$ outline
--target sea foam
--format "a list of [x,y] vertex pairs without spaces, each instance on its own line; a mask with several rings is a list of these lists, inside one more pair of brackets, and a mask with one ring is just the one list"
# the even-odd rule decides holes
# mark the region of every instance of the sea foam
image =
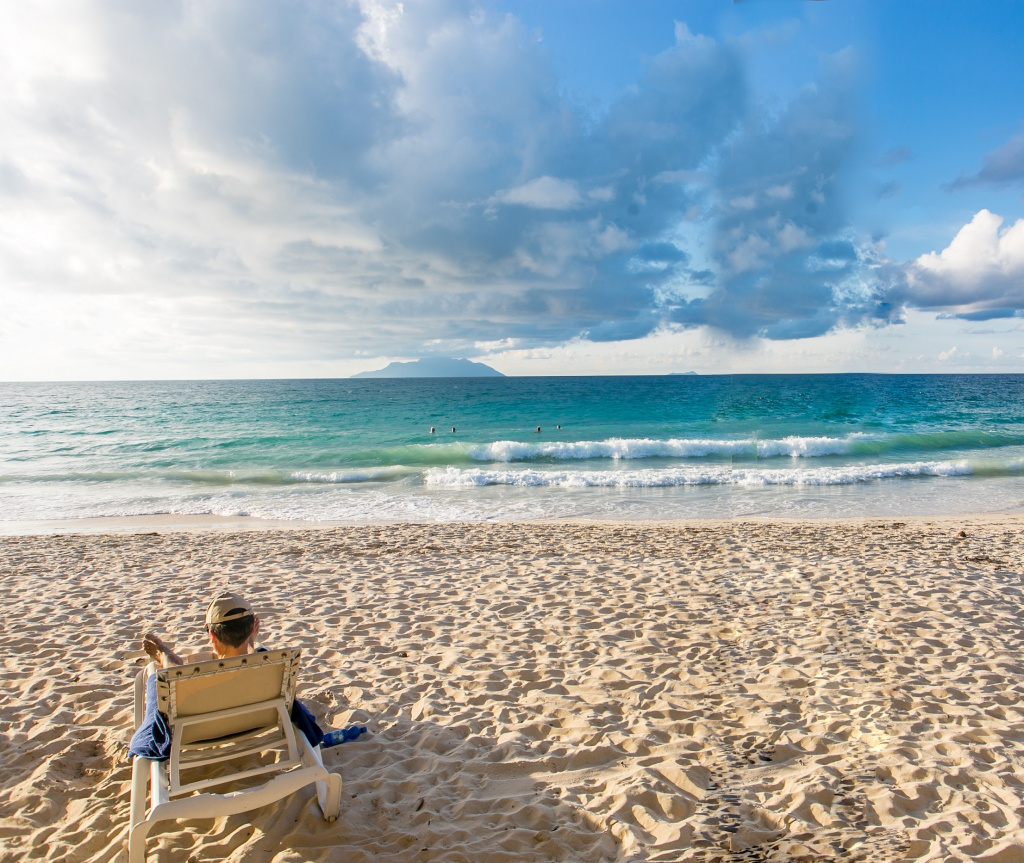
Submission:
[[537,443],[503,440],[487,444],[472,445],[467,448],[468,455],[476,461],[505,462],[546,459],[555,460],[579,460],[604,458],[620,460],[656,457],[681,458],[731,457],[768,458],[783,456],[796,457],[811,457],[849,453],[854,445],[860,441],[875,439],[868,435],[854,434],[842,438],[795,436],[764,440],[750,439],[682,439],[614,438],[598,441],[543,442]]
[[972,469],[966,461],[952,462],[923,462],[883,465],[867,465],[802,469],[749,469],[710,465],[706,466],[594,471],[567,471],[530,469],[502,470],[477,468],[463,469],[451,467],[425,471],[424,480],[427,485],[442,487],[469,487],[490,485],[576,487],[663,487],[693,485],[782,486],[815,486],[842,485],[896,478],[923,476],[946,477],[971,475]]

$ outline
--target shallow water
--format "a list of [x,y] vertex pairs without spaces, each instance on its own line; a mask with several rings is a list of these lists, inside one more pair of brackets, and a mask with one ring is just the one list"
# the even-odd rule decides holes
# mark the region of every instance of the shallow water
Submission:
[[1024,509],[1024,376],[790,375],[378,380],[230,381],[0,384],[0,521],[173,513],[202,513],[292,520],[354,522],[566,518],[653,519],[758,515],[809,517],[940,514]]

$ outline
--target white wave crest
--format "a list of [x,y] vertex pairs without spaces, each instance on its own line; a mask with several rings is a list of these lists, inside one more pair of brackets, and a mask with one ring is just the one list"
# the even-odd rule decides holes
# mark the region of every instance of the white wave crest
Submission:
[[533,469],[503,470],[445,468],[427,470],[424,475],[425,484],[440,487],[468,487],[494,485],[571,487],[661,487],[695,485],[781,486],[811,486],[842,485],[896,478],[920,476],[965,476],[974,472],[966,461],[953,462],[921,462],[886,465],[871,465],[802,469],[737,469],[725,466],[682,467],[659,469],[588,471],[550,471]]
[[467,447],[468,455],[476,461],[506,462],[536,459],[574,460],[603,458],[620,459],[637,459],[653,457],[698,458],[713,456],[740,456],[766,458],[781,456],[808,457],[849,453],[853,441],[867,439],[868,435],[856,434],[844,438],[791,436],[773,440],[739,439],[647,439],[612,438],[601,441],[583,441],[534,443],[506,440]]
[[788,436],[777,440],[763,440],[755,442],[758,458],[769,458],[779,456],[804,457],[814,457],[849,453],[853,442],[872,439],[869,435],[853,434],[844,438]]

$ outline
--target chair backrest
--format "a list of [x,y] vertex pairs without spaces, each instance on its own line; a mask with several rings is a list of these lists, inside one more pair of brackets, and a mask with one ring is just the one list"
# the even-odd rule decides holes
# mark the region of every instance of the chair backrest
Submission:
[[279,715],[275,707],[247,711],[238,709],[282,698],[289,710],[294,698],[298,667],[301,650],[297,648],[261,652],[158,670],[156,685],[159,710],[166,715],[173,730],[181,719],[214,713],[208,720],[184,723],[179,737],[175,731],[177,745],[224,737],[279,723]]

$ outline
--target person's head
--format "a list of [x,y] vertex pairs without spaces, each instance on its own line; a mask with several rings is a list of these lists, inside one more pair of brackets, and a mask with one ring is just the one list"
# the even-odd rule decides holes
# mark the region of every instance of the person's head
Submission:
[[206,627],[212,641],[218,642],[225,647],[234,650],[246,645],[253,633],[257,618],[249,603],[240,595],[229,592],[223,592],[215,597],[208,608],[205,619]]

